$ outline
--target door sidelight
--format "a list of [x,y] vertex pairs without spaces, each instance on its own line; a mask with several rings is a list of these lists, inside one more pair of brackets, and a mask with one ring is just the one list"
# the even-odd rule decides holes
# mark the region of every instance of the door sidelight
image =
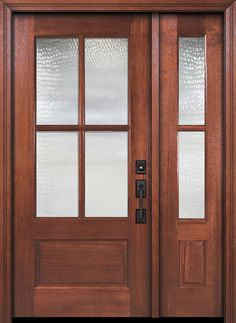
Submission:
[[136,209],[136,223],[146,223],[146,209],[143,208],[143,199],[146,198],[146,180],[136,180],[136,198],[139,198],[139,209]]

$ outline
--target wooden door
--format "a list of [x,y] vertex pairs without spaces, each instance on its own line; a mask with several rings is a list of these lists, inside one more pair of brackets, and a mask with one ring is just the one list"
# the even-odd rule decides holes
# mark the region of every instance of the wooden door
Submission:
[[[149,172],[150,86],[150,27],[149,16],[145,14],[69,14],[15,14],[14,19],[14,106],[14,163],[14,317],[83,316],[150,316],[150,244]],[[143,207],[146,211],[146,223],[136,223],[136,211],[139,207],[139,200],[136,196],[136,183],[138,179],[146,180],[146,195],[143,199]],[[146,171],[141,167],[136,164],[136,160],[146,160]]]
[[223,118],[223,17],[219,14],[162,14],[160,18],[160,316],[223,316],[223,227],[223,196],[222,192],[223,172],[222,156],[224,151],[222,122]]

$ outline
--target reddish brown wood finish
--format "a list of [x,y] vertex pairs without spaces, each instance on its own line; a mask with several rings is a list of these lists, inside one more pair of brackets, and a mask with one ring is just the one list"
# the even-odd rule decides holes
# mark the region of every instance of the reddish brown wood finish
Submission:
[[[45,13],[43,16],[39,14],[35,14],[35,35],[39,37],[48,36],[61,36],[62,34],[65,36],[76,36],[81,35],[96,37],[103,35],[105,38],[110,36],[115,37],[119,34],[119,37],[127,37],[130,33],[130,29],[131,27],[129,18],[129,14],[122,15],[118,14],[108,15],[103,13],[95,14],[97,13],[90,14],[86,14],[80,15],[79,24],[78,23],[78,15],[76,14],[68,13],[67,15],[59,13],[55,15],[53,20],[51,19],[51,15]],[[104,19],[104,21],[101,25],[101,23]],[[54,28],[56,24],[57,28]]]
[[236,199],[236,173],[235,169],[236,165],[236,104],[235,100],[236,96],[236,42],[235,38],[236,28],[236,2],[227,10],[225,15],[226,25],[225,30],[226,34],[225,45],[226,43],[225,64],[225,113],[224,111],[225,123],[224,127],[225,143],[224,153],[225,159],[225,189],[224,193],[225,203],[225,211],[224,215],[225,219],[225,256],[224,260],[225,264],[225,296],[224,300],[225,310],[225,322],[234,323],[236,322],[236,243],[236,211],[235,207]]
[[[36,310],[35,312],[35,316],[42,317],[49,312],[48,316],[57,317],[61,317],[65,316],[65,307],[68,313],[69,312],[74,314],[72,316],[78,317],[82,316],[89,317],[115,317],[130,316],[130,306],[129,289],[126,287],[103,287],[102,289],[99,287],[92,287],[88,288],[84,287],[79,287],[57,286],[49,287],[42,286],[35,288],[35,293],[34,306]],[[110,303],[109,307],[106,305]],[[112,298],[113,302],[110,302]]]
[[79,183],[79,211],[80,217],[85,217],[85,133],[84,129],[85,119],[85,41],[83,35],[79,37],[79,45],[80,43],[79,50],[79,99],[78,112],[80,129],[77,128],[78,131],[80,131],[79,140],[79,179],[78,177]]
[[39,131],[128,131],[130,128],[130,126],[128,125],[36,125],[36,130]]
[[60,0],[37,0],[31,3],[20,0],[3,0],[12,10],[21,11],[26,11],[30,8],[34,11],[41,11],[43,7],[44,11],[54,11],[52,10],[63,11],[68,10],[73,11],[77,10],[82,11],[121,11],[142,12],[149,11],[147,12],[167,11],[171,12],[176,11],[214,11],[222,11],[228,8],[232,4],[232,0],[209,0],[201,1],[193,0],[195,1],[185,0],[165,0],[167,1],[159,0],[148,1],[138,0],[126,0],[122,1],[118,0],[105,0],[101,1],[97,0],[90,0],[86,2],[83,0],[72,0],[68,3]]
[[159,181],[159,125],[159,58],[159,14],[153,14],[152,17],[152,136],[151,140],[152,152],[152,170],[152,216],[152,317],[159,317],[159,249]]
[[[84,126],[84,77],[80,69],[80,96],[80,126],[35,126],[35,85],[32,81],[35,77],[35,59],[34,55],[35,35],[46,36],[57,35],[62,37],[69,34],[67,29],[58,31],[56,27],[59,23],[68,23],[68,15],[49,15],[29,15],[16,15],[14,19],[14,69],[15,73],[14,82],[14,201],[14,266],[14,316],[149,316],[151,311],[150,288],[150,194],[148,188],[145,203],[147,210],[147,224],[135,224],[135,210],[138,206],[138,201],[135,196],[135,159],[146,159],[148,164],[150,152],[148,148],[150,123],[150,60],[150,15],[113,15],[114,20],[108,35],[115,37],[129,37],[129,126]],[[80,198],[80,218],[36,218],[35,178],[36,174],[35,133],[38,131],[80,131],[82,135],[80,150],[81,154],[80,164],[82,168],[80,172],[82,179]],[[129,131],[129,218],[84,218],[84,133],[86,131]],[[71,34],[78,36],[82,33],[86,33],[85,24],[86,22],[88,34],[92,35],[92,26],[96,26],[95,36],[104,37],[112,17],[107,15],[78,15],[72,15]],[[149,166],[146,176],[139,176],[139,178],[146,178],[149,184]]]
[[102,286],[105,284],[108,286],[127,285],[127,241],[117,240],[119,241],[81,240],[77,241],[55,241],[41,241],[37,243],[36,279],[37,285],[48,284],[52,286],[56,284],[69,284],[73,285]]
[[[14,46],[17,59],[14,62],[14,137],[14,163],[14,260],[14,307],[15,305],[14,315],[24,315],[33,316],[33,290],[35,278],[35,248],[33,240],[33,229],[35,210],[36,210],[34,198],[30,197],[36,195],[35,186],[35,175],[36,171],[35,162],[35,122],[34,118],[35,114],[35,87],[32,81],[35,78],[34,71],[35,62],[34,55],[24,54],[22,53],[30,53],[34,52],[34,19],[33,15],[29,15],[27,19],[22,16],[14,20],[14,27],[15,33]],[[21,291],[25,291],[24,296]]]
[[[107,218],[101,218],[97,219],[93,218],[84,218],[78,227],[77,223],[77,219],[67,219],[39,218],[41,219],[36,218],[35,221],[34,234],[36,239],[39,241],[41,236],[43,240],[51,238],[65,240],[70,238],[75,240],[79,236],[82,240],[89,239],[98,239],[102,237],[107,240],[117,239],[115,240],[127,240],[129,236],[129,228],[127,224],[128,220],[127,218],[121,219],[112,218],[112,219],[108,221]],[[68,230],[68,221],[70,225]]]
[[198,131],[205,131],[206,127],[205,129],[205,126],[201,125],[177,125],[177,131],[195,131],[193,132]]
[[[12,243],[12,221],[11,217],[12,207],[12,188],[11,184],[12,178],[12,172],[11,167],[12,163],[11,154],[11,149],[12,135],[11,131],[12,127],[11,120],[11,112],[10,108],[12,103],[11,90],[12,81],[11,74],[11,58],[5,54],[11,51],[11,11],[1,3],[0,11],[1,21],[1,28],[0,37],[2,46],[4,46],[6,53],[4,52],[2,47],[0,53],[1,63],[0,72],[2,79],[1,94],[2,94],[0,103],[1,107],[0,109],[1,131],[0,135],[1,145],[1,156],[0,169],[1,167],[0,180],[1,184],[0,189],[1,208],[0,221],[0,230],[1,234],[0,243],[0,256],[1,260],[0,279],[1,298],[0,303],[0,319],[2,318],[6,321],[10,321],[12,314],[12,283]],[[9,107],[6,110],[5,107]]]
[[206,287],[207,261],[207,246],[206,241],[200,241],[196,240],[194,241],[179,241],[179,268],[180,266],[179,275],[179,282],[180,286],[188,288],[190,287],[193,288]]
[[[162,14],[160,18],[160,235],[161,239],[160,244],[160,316],[223,316],[222,294],[223,292],[222,275],[223,258],[222,253],[223,230],[222,221],[223,216],[222,201],[222,121],[223,87],[223,20],[221,15],[202,15],[196,16],[176,14]],[[201,35],[206,34],[206,57],[207,67],[206,90],[206,127],[196,127],[195,130],[205,130],[206,142],[206,195],[205,200],[206,220],[178,220],[178,190],[177,167],[177,130],[193,131],[195,127],[176,127],[178,122],[178,48],[177,43],[179,35],[192,36],[192,26],[194,35]]]
[[[226,96],[225,105],[225,139],[226,145],[224,153],[225,163],[225,178],[224,182],[225,198],[225,256],[224,260],[225,264],[225,318],[226,323],[236,323],[236,286],[236,258],[235,254],[236,246],[235,232],[236,232],[235,210],[234,206],[235,200],[235,185],[236,181],[235,172],[236,159],[234,146],[236,141],[235,137],[236,117],[234,112],[235,102],[235,79],[236,75],[235,68],[236,64],[235,45],[235,33],[236,29],[235,22],[236,13],[235,4],[231,5],[234,1],[230,0],[214,0],[196,1],[188,0],[184,1],[180,0],[168,0],[164,2],[160,0],[145,3],[141,0],[136,0],[123,2],[112,0],[102,1],[98,0],[90,1],[86,3],[82,0],[71,0],[70,3],[58,0],[52,3],[52,0],[30,0],[26,2],[23,0],[14,0],[14,2],[0,0],[0,75],[1,79],[0,86],[0,150],[2,158],[0,158],[0,230],[2,234],[0,236],[0,259],[2,259],[0,267],[0,321],[4,323],[11,323],[11,310],[12,306],[11,297],[12,290],[11,273],[11,266],[9,260],[11,259],[12,249],[11,243],[13,236],[9,229],[12,221],[11,216],[11,184],[9,175],[11,168],[11,160],[7,156],[11,155],[11,150],[9,144],[9,140],[12,128],[10,115],[11,107],[9,100],[6,99],[11,96],[12,87],[9,81],[11,76],[11,47],[9,35],[11,34],[11,13],[18,12],[28,12],[37,11],[44,12],[48,11],[52,12],[61,11],[71,12],[82,11],[127,11],[131,12],[138,11],[160,11],[169,12],[180,11],[186,13],[196,11],[207,11],[212,12],[216,11],[225,12],[226,39],[225,72],[225,92]],[[153,65],[152,69],[157,68],[157,65]],[[9,187],[8,191],[5,187]],[[7,71],[6,66],[9,67]]]
[[[134,58],[130,60],[131,68],[130,70],[131,76],[130,84],[132,85],[131,90],[131,105],[133,108],[130,116],[130,120],[132,127],[129,139],[130,144],[129,159],[131,161],[130,192],[130,196],[135,196],[135,186],[133,180],[132,174],[135,174],[135,161],[138,159],[147,159],[147,170],[146,175],[136,175],[137,179],[146,178],[147,182],[147,197],[144,202],[144,206],[147,210],[147,223],[144,225],[130,225],[130,254],[129,267],[133,269],[130,272],[130,300],[131,316],[143,317],[151,315],[151,266],[149,261],[140,261],[137,259],[146,259],[147,255],[150,251],[151,242],[150,231],[151,226],[150,197],[150,151],[149,147],[150,137],[150,108],[151,104],[150,99],[151,95],[150,82],[151,77],[150,62],[151,48],[150,43],[151,37],[150,33],[151,27],[149,15],[138,15],[133,15],[132,22],[132,51],[134,54]],[[134,201],[130,200],[130,221],[135,222],[135,209],[139,208],[138,199]],[[142,65],[137,63],[142,61]]]

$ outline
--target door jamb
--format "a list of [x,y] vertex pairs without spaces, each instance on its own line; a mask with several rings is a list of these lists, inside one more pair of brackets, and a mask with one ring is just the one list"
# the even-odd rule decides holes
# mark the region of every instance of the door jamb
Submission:
[[[0,174],[0,299],[0,322],[5,323],[12,323],[12,261],[11,257],[13,248],[12,243],[12,175],[11,171],[12,157],[12,100],[11,96],[12,82],[11,51],[12,53],[11,36],[12,15],[16,12],[132,12],[199,12],[223,12],[225,19],[225,37],[224,78],[225,82],[224,97],[224,160],[225,164],[224,175],[224,281],[225,288],[224,295],[224,315],[226,323],[236,323],[236,275],[236,209],[234,205],[236,201],[236,35],[236,1],[228,0],[206,0],[200,2],[196,0],[169,0],[165,1],[157,0],[143,2],[139,0],[88,0],[71,0],[67,2],[63,0],[27,0],[0,0],[0,126]],[[152,166],[153,171],[152,194],[152,221],[156,226],[152,230],[152,244],[153,248],[152,277],[152,291],[153,317],[159,317],[158,294],[159,281],[158,270],[158,255],[155,251],[159,248],[158,233],[159,212],[158,207],[158,171],[159,163],[158,158],[153,155]],[[152,35],[152,89],[158,89],[159,64],[158,59],[158,38]],[[157,131],[159,120],[159,106],[158,95],[152,91],[152,130]],[[152,16],[152,30],[158,27],[158,13]],[[158,131],[156,132],[152,144],[152,152],[154,147],[156,152],[158,148]]]

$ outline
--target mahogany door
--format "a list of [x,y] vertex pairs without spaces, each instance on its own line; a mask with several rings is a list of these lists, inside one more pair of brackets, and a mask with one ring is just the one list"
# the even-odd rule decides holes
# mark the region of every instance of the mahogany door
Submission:
[[[151,14],[70,14],[15,14],[14,19],[14,79],[14,158],[13,162],[14,176],[14,316],[149,316],[159,310],[160,316],[223,316],[223,198],[222,185],[224,176],[223,81],[223,17],[219,14],[159,14],[152,27],[153,75],[151,71]],[[150,91],[151,77],[156,78]],[[154,290],[159,281],[160,290]],[[151,93],[153,99],[151,112]]]
[[160,18],[160,316],[223,316],[223,196],[222,192],[223,172],[223,94],[223,17],[219,14],[162,14]]
[[[150,112],[150,16],[145,14],[15,14],[14,19],[14,162],[14,317],[49,316],[150,316],[150,203],[149,199],[150,171],[149,166]],[[136,184],[141,185],[138,192],[136,197]],[[143,179],[147,182],[135,182]]]

